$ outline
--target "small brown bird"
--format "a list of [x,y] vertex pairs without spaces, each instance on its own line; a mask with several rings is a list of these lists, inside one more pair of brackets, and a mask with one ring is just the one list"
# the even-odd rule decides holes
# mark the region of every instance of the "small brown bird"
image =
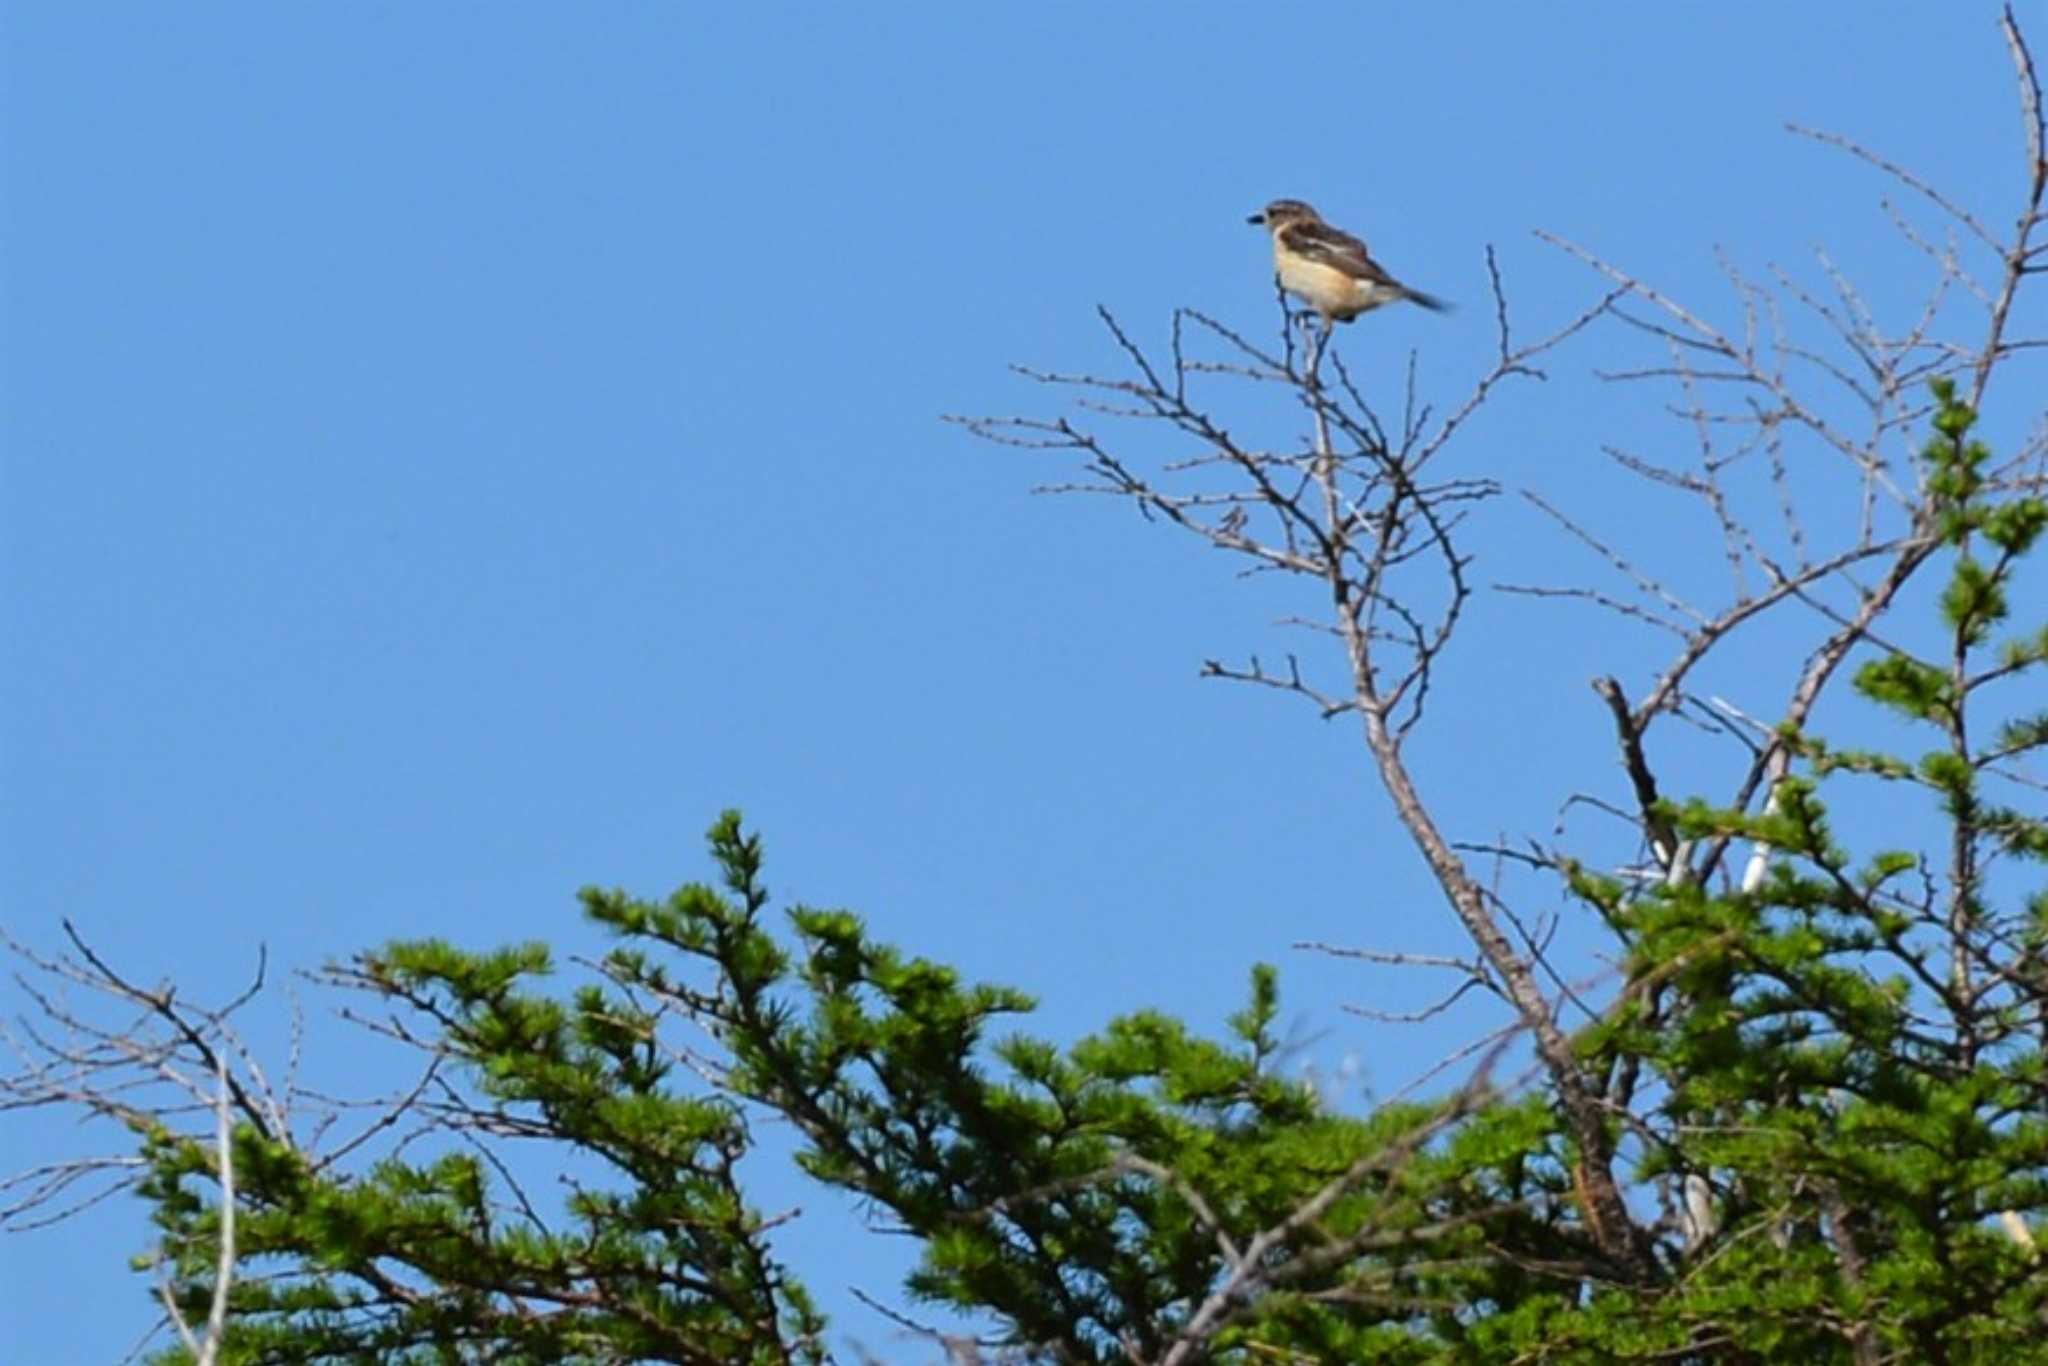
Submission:
[[1278,199],[1247,220],[1271,230],[1275,270],[1282,288],[1306,301],[1324,320],[1325,329],[1391,302],[1407,300],[1437,312],[1449,308],[1445,301],[1401,284],[1373,260],[1364,241],[1326,223],[1312,206],[1297,199]]

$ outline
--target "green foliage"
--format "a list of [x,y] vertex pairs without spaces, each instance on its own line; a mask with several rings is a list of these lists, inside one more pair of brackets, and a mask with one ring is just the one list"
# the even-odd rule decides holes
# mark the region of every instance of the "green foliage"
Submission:
[[[989,1036],[998,1019],[1030,1008],[1015,991],[962,984],[950,970],[873,943],[849,914],[794,908],[787,917],[797,948],[785,953],[760,921],[759,854],[729,815],[711,834],[732,900],[689,888],[668,903],[675,916],[618,894],[588,894],[590,914],[619,930],[658,941],[680,958],[702,957],[714,986],[683,986],[661,957],[635,947],[614,953],[609,967],[622,986],[678,1000],[730,1050],[732,1089],[796,1122],[808,1143],[799,1160],[811,1174],[889,1211],[926,1249],[908,1289],[929,1302],[996,1313],[1014,1342],[1065,1360],[1122,1361],[1127,1343],[1148,1354],[1162,1350],[1229,1273],[1219,1234],[1248,1247],[1325,1188],[1334,1192],[1314,1229],[1274,1240],[1266,1279],[1288,1267],[1287,1332],[1339,1339],[1403,1316],[1397,1308],[1334,1314],[1308,1297],[1360,1276],[1353,1257],[1300,1258],[1334,1240],[1401,1248],[1414,1228],[1437,1217],[1430,1196],[1455,1187],[1454,1165],[1414,1143],[1437,1116],[1430,1106],[1390,1106],[1363,1120],[1328,1114],[1308,1087],[1274,1073],[1277,986],[1271,969],[1254,969],[1250,1004],[1232,1018],[1230,1042],[1205,1041],[1164,1015],[1135,1013],[1063,1052],[1025,1035]],[[1250,1342],[1268,1329],[1248,1322],[1236,1335]],[[1389,1260],[1380,1271],[1394,1285],[1399,1264]]]
[[[769,1110],[796,1124],[806,1171],[888,1213],[925,1248],[908,1291],[928,1302],[994,1314],[1018,1346],[1051,1359],[1111,1362],[1162,1350],[1209,1308],[1225,1360],[1288,1343],[1410,1356],[1436,1333],[1473,1337],[1456,1308],[1475,1293],[1510,1300],[1519,1281],[1480,1255],[1491,1238],[1530,1248],[1582,1242],[1544,1105],[1482,1105],[1476,1093],[1345,1117],[1276,1069],[1277,976],[1260,966],[1223,1042],[1154,1012],[1129,1015],[1067,1049],[992,1028],[1031,1002],[873,942],[848,913],[791,907],[785,940],[765,925],[760,845],[729,812],[709,834],[722,888],[689,885],[660,903],[589,890],[586,911],[619,937],[599,981],[562,1001],[539,991],[550,960],[538,947],[470,955],[438,942],[399,943],[358,960],[349,978],[411,1017],[405,1028],[460,1065],[472,1093],[442,1115],[448,1130],[526,1136],[561,1150],[559,1165],[592,1171],[551,1218],[508,1194],[504,1173],[472,1151],[383,1161],[352,1175],[241,1131],[234,1146],[242,1264],[288,1269],[234,1282],[230,1362],[820,1361],[817,1313],[773,1257],[733,1178],[752,1110]],[[215,1174],[204,1144],[154,1135],[149,1187],[188,1316],[204,1317],[217,1223],[204,1189]],[[686,1021],[722,1046],[717,1089],[683,1086],[662,1026]]]
[[[2048,1122],[2041,1043],[2048,984],[2037,957],[2040,896],[2002,913],[1989,902],[1986,872],[1996,852],[2039,858],[2048,830],[2041,816],[1986,801],[1988,774],[2048,742],[2040,714],[2006,720],[1988,747],[1973,741],[1966,718],[2043,663],[2040,631],[1997,646],[1993,669],[1972,662],[2012,611],[2012,574],[2048,519],[2039,498],[1995,498],[1983,474],[1988,450],[1967,438],[1976,418],[1943,382],[1926,459],[1940,514],[1936,533],[1954,552],[1940,606],[1954,658],[1938,665],[1889,649],[1861,666],[1857,690],[1929,735],[1917,758],[1835,749],[1810,734],[1786,737],[1813,772],[1781,781],[1763,815],[1690,802],[1667,813],[1686,839],[1759,841],[1775,854],[1768,875],[1750,891],[1710,891],[1693,883],[1636,888],[1578,878],[1572,884],[1625,938],[1631,982],[1614,1013],[1583,1038],[1589,1053],[1651,1103],[1636,1107],[1643,1182],[1687,1175],[1711,1188],[1716,1228],[1675,1251],[1670,1282],[1652,1295],[1601,1293],[1587,1314],[1558,1320],[1548,1350],[1570,1360],[1655,1355],[1798,1361],[1854,1360],[1858,1339],[1875,1360],[2015,1360],[2048,1305],[2038,1254],[2007,1227],[2048,1213]],[[1890,848],[1855,861],[1831,835],[1819,784],[1859,775],[1918,785],[1935,796],[1940,813],[1930,854]],[[1996,558],[1974,556],[1973,539],[1997,548]]]

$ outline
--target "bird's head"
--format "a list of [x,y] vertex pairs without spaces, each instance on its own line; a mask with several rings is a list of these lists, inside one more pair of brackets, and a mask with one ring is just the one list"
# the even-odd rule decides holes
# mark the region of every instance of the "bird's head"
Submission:
[[1297,221],[1320,222],[1320,216],[1314,208],[1304,201],[1284,198],[1272,201],[1264,209],[1248,218],[1247,222],[1275,229]]

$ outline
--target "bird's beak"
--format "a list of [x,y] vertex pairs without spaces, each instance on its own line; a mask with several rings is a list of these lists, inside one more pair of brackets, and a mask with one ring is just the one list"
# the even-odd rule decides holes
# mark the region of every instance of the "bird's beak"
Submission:
[[1264,225],[1265,221],[1265,213],[1262,211],[1246,218],[1247,223],[1255,225]]

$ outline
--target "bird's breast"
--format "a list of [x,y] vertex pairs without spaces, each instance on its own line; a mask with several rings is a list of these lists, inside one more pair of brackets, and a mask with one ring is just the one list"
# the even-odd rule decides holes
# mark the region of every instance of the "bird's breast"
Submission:
[[1343,271],[1280,249],[1276,244],[1275,265],[1282,287],[1303,299],[1319,311],[1333,317],[1348,318],[1386,301],[1374,298],[1368,285]]

